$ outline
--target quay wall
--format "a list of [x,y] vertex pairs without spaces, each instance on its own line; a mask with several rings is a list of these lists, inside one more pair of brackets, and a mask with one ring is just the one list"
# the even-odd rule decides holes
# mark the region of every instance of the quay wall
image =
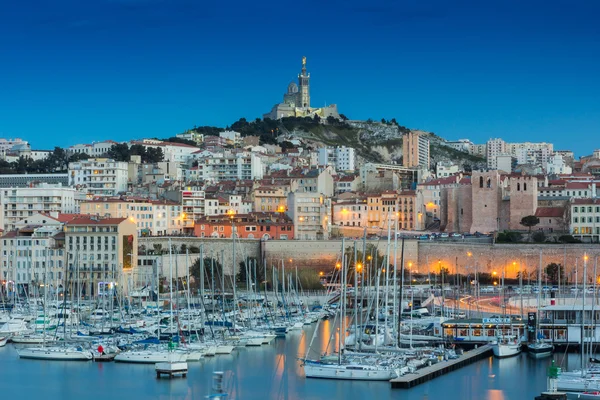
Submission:
[[507,278],[515,278],[518,272],[522,269],[531,275],[531,279],[537,279],[537,269],[540,262],[540,250],[542,255],[541,262],[544,269],[549,263],[556,263],[566,266],[566,273],[571,281],[575,279],[575,265],[578,265],[578,275],[580,281],[583,273],[583,258],[585,253],[589,255],[588,268],[588,276],[593,277],[594,261],[595,257],[600,255],[600,246],[592,244],[575,244],[563,245],[541,244],[485,244],[463,243],[440,243],[420,242],[418,246],[418,261],[417,268],[419,273],[435,272],[439,271],[439,266],[449,269],[451,274],[456,273],[457,267],[460,274],[471,274],[475,271],[489,273],[496,271],[499,277],[504,269]]
[[[513,279],[522,268],[535,279],[541,251],[543,268],[550,263],[557,263],[566,266],[566,273],[572,282],[575,278],[575,265],[578,264],[578,276],[581,280],[583,269],[583,257],[586,252],[589,256],[588,267],[589,278],[593,275],[595,257],[600,255],[600,246],[592,244],[575,244],[563,245],[541,244],[500,244],[469,242],[456,242],[422,241],[407,238],[404,244],[404,260],[407,271],[411,265],[413,273],[438,273],[440,266],[448,269],[450,273],[473,274],[476,270],[480,273],[492,273],[496,271],[500,276],[504,267],[506,276]],[[272,265],[280,264],[283,259],[287,266],[312,267],[321,269],[334,266],[339,259],[342,247],[342,240],[272,240],[264,241],[248,239],[236,240],[236,258],[238,262],[247,257],[253,257]],[[150,237],[139,239],[139,245],[151,251],[156,244],[168,250],[169,242],[179,250],[183,243],[187,246],[203,246],[205,257],[223,255],[226,271],[231,268],[233,257],[232,240],[228,239],[185,237]],[[368,244],[375,245],[381,254],[385,255],[387,251],[387,240],[367,240]],[[358,250],[362,249],[362,239],[346,239],[344,244],[346,248],[356,245]],[[402,240],[398,239],[398,248],[396,252],[397,265],[400,266]],[[394,264],[394,248],[392,239],[390,249],[390,264]],[[194,261],[190,256],[190,263]]]

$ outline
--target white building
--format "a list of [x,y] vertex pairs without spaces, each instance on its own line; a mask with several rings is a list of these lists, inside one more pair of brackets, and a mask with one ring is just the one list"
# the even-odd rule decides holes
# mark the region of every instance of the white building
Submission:
[[44,286],[50,288],[49,293],[55,294],[59,286],[64,284],[65,264],[64,236],[62,236],[62,223],[49,217],[44,217],[45,224],[32,218],[31,224],[25,222],[21,224],[22,229],[10,231],[2,237],[2,262],[0,266],[0,280],[8,282],[13,281],[17,286],[17,291],[27,290],[31,295],[36,295],[43,291]]
[[[502,171],[509,173],[512,172],[512,162],[513,158],[512,156],[508,154],[503,154],[505,155],[499,155],[495,157],[496,159],[496,169]],[[489,164],[489,159],[488,162]]]
[[504,140],[497,138],[494,139],[490,139],[487,141],[486,148],[487,165],[489,169],[493,169],[494,170],[498,169],[497,160],[497,156],[509,154],[507,148],[507,144]]
[[190,159],[192,154],[200,150],[198,147],[180,143],[168,142],[152,139],[144,139],[139,141],[132,141],[128,143],[130,147],[136,144],[141,145],[147,148],[160,148],[163,153],[163,162],[187,163]]
[[69,185],[95,195],[104,196],[113,196],[127,191],[128,175],[128,166],[127,162],[117,162],[111,159],[99,159],[92,159],[75,162],[69,164]]
[[294,238],[300,240],[328,240],[331,229],[331,200],[319,193],[303,192],[293,192],[288,195],[288,209],[287,214],[292,220],[294,224]]
[[337,146],[335,147],[324,147],[318,149],[318,165],[323,166],[332,166],[338,171],[355,171],[355,162],[356,158],[355,149],[353,148],[342,146]]
[[556,174],[572,174],[572,168],[566,164],[563,154],[555,153],[548,157],[546,162],[543,166],[547,174],[551,175]]
[[80,202],[85,200],[85,194],[76,191],[74,188],[64,187],[61,185],[53,185],[42,183],[35,187],[19,188],[6,188],[0,189],[0,204],[2,204],[2,212],[0,216],[1,227],[6,231],[14,230],[18,221],[22,220],[35,214],[56,212],[61,213],[78,213],[80,208]]
[[182,217],[184,222],[183,229],[187,231],[193,231],[195,222],[198,219],[206,215],[205,204],[206,203],[205,192],[195,187],[188,187],[181,191],[182,205]]
[[112,197],[101,197],[86,201],[81,203],[81,214],[91,215],[106,218],[125,218],[135,223],[139,236],[145,236],[149,235],[158,236],[182,233],[184,224],[182,213],[182,206],[180,203],[163,200],[158,200]]
[[239,132],[233,131],[224,131],[219,133],[219,136],[227,141],[231,144],[239,144],[241,141],[241,135]]
[[261,156],[255,153],[241,152],[236,154],[228,153],[219,156],[215,156],[198,160],[198,168],[202,170],[202,179],[208,181],[217,182],[223,180],[249,180],[262,179],[265,168],[263,164]]
[[538,149],[532,149],[524,147],[516,147],[516,153],[517,163],[522,165],[523,164],[539,165],[542,166],[547,163],[549,158],[552,154],[552,150],[548,149],[547,147],[543,147]]
[[513,156],[518,158],[520,153],[524,150],[527,151],[540,151],[544,150],[548,154],[552,154],[553,150],[553,144],[544,142],[521,142],[517,143],[506,143],[506,148],[507,152]]
[[571,225],[570,223],[571,234],[575,237],[580,239],[583,241],[597,243],[600,241],[600,199],[574,199],[571,204]]
[[474,144],[468,139],[460,139],[456,141],[449,141],[443,142],[443,144],[456,150],[464,152],[469,153],[471,148]]
[[459,172],[460,169],[458,165],[450,163],[439,162],[436,166],[436,176],[437,178],[446,177],[452,175],[454,175]]

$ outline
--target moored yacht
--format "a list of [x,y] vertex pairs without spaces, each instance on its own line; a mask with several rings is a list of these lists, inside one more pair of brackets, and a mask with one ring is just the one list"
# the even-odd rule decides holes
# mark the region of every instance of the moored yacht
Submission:
[[57,346],[55,347],[22,348],[17,351],[20,358],[44,360],[82,361],[87,361],[92,360],[93,356],[91,352],[83,349],[79,347],[75,348]]
[[521,354],[521,342],[514,336],[505,336],[497,339],[497,341],[492,343],[492,348],[494,356],[498,358],[503,358],[515,356]]

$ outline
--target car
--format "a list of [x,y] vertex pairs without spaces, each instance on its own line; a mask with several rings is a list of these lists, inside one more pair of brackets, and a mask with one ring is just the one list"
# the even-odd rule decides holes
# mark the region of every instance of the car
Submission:
[[448,238],[449,236],[449,234],[444,232],[440,234],[440,238]]
[[550,291],[550,287],[546,286],[545,285],[542,289],[542,292],[546,293]]
[[557,291],[559,290],[557,285],[553,285],[551,289],[551,291]]
[[420,237],[419,235],[419,240],[427,240],[429,239],[429,235],[421,235]]
[[452,235],[450,235],[454,238],[461,238],[464,236],[458,233],[452,233]]

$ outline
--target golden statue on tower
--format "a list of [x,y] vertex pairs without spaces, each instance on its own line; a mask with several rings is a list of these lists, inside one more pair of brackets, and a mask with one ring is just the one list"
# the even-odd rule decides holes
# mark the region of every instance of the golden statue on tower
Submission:
[[306,56],[303,56],[302,59],[302,64],[304,68],[306,65]]

